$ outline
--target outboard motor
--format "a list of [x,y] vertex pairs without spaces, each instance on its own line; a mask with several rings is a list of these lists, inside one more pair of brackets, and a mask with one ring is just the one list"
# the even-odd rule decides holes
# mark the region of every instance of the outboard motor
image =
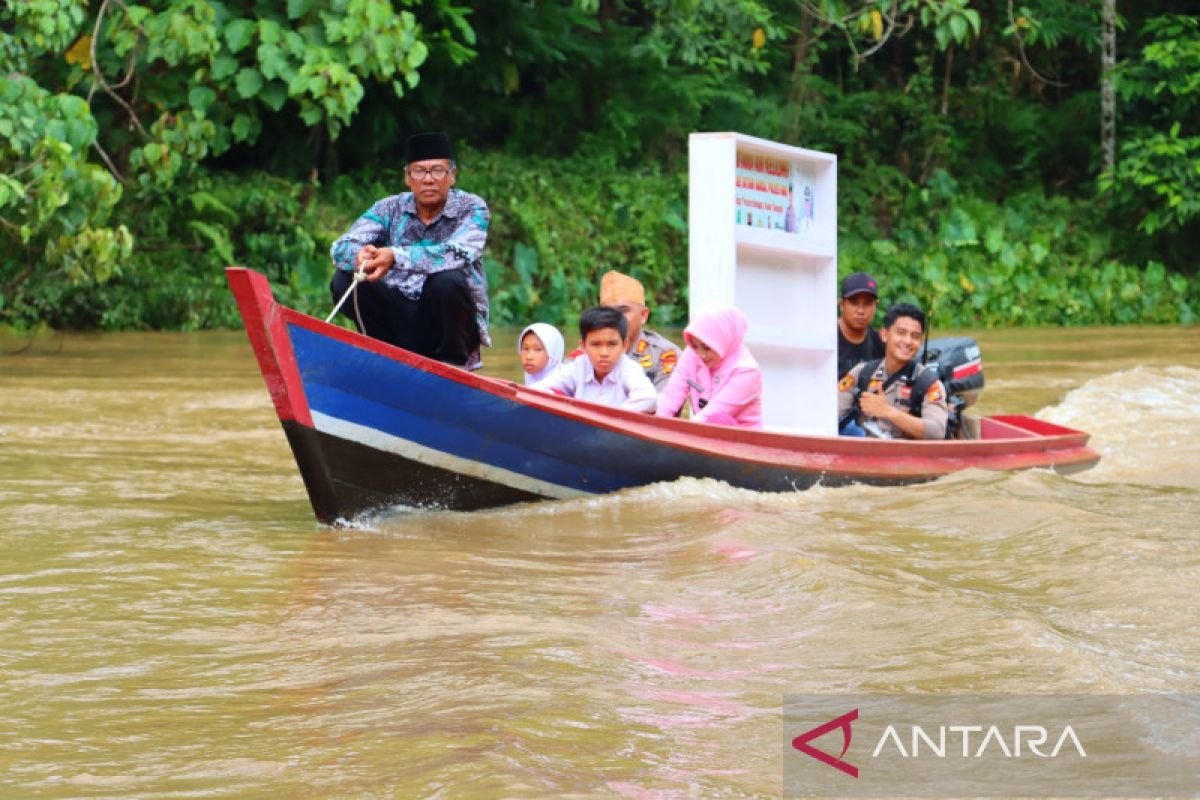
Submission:
[[949,409],[946,438],[959,438],[962,434],[963,411],[977,402],[984,386],[984,376],[980,349],[974,339],[969,337],[942,337],[927,341],[928,358],[924,359],[925,346],[918,352],[917,361],[936,371],[948,394],[947,401]]

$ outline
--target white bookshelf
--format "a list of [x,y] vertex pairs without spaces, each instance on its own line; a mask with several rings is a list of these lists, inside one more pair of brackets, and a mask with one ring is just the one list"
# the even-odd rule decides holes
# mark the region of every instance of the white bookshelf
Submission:
[[763,411],[766,428],[816,435],[836,435],[837,156],[731,133],[693,133],[689,140],[689,285],[691,314],[708,304],[732,304],[740,308],[749,320],[746,344],[762,366],[764,382]]

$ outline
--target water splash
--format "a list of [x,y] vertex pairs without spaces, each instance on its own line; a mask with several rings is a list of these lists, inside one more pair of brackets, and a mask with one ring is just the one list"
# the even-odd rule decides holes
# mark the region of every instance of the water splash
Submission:
[[1182,366],[1163,367],[1138,367],[1098,377],[1069,392],[1060,403],[1037,412],[1039,418],[1087,431],[1092,435],[1091,443],[1103,456],[1097,468],[1081,475],[1082,480],[1125,482],[1200,488],[1200,370]]

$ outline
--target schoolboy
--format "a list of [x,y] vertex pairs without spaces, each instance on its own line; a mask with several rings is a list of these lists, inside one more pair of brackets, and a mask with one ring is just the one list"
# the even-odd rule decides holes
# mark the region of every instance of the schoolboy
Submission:
[[638,363],[625,355],[625,344],[628,328],[625,315],[613,308],[602,305],[586,310],[581,316],[579,326],[584,356],[562,364],[554,373],[534,384],[532,388],[555,392],[577,398],[630,410],[651,413],[655,410],[657,395],[653,384]]

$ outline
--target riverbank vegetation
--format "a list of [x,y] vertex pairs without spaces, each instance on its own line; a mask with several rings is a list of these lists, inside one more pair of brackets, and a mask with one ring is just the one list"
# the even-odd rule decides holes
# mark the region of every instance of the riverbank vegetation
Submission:
[[867,269],[881,278],[886,300],[913,297],[946,326],[1194,322],[1200,309],[1200,25],[1185,0],[1030,0],[1002,3],[954,0],[496,0],[457,4],[448,0],[157,0],[27,0],[0,11],[0,323],[18,327],[191,329],[238,324],[221,269],[236,262],[268,272],[284,302],[318,313],[328,312],[329,243],[376,198],[402,190],[398,157],[408,131],[444,129],[461,145],[459,186],[487,197],[494,213],[487,263],[494,317],[498,322],[563,321],[594,300],[598,274],[612,267],[632,272],[647,284],[659,323],[682,323],[687,309],[686,136],[692,130],[733,130],[839,154],[839,271]]

